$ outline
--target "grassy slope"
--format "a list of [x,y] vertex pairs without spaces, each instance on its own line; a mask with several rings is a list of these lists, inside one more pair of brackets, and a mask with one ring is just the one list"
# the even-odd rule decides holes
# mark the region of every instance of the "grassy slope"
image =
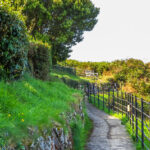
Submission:
[[[121,80],[123,84],[122,89],[126,92],[131,93],[136,93],[137,96],[145,99],[145,101],[149,101],[150,103],[150,90],[149,92],[150,86],[150,63],[145,64],[140,60],[131,58],[131,59],[122,60],[118,60],[111,62],[81,62],[74,60],[66,60],[65,65],[72,67],[75,67],[79,75],[82,75],[85,70],[93,70],[98,73],[99,73],[99,77],[97,81],[95,82],[100,83],[111,83],[116,82],[119,84],[121,84]],[[92,78],[88,78],[89,80],[93,82],[94,81]],[[64,65],[64,63],[61,64]]]
[[[73,138],[74,144],[73,146],[75,150],[83,150],[85,149],[85,145],[87,140],[89,137],[90,132],[93,127],[92,121],[88,118],[88,114],[87,116],[85,105],[84,107],[85,121],[85,126],[83,126],[83,122],[80,120],[79,120],[75,123],[72,124]],[[71,80],[79,82],[87,81],[87,79],[82,78],[78,76],[73,75],[66,72],[59,71],[57,70],[53,70],[53,73],[52,71],[51,76],[61,78],[59,79],[64,78]]]
[[84,127],[82,121],[79,120],[77,123],[72,125],[73,136],[74,146],[73,145],[74,149],[75,150],[85,150],[85,146],[87,139],[88,141],[89,135],[90,134],[93,127],[93,123],[92,122],[88,117],[87,112],[86,114],[86,110],[84,107],[85,118],[85,122]]
[[85,78],[81,79],[83,78],[75,75],[69,74],[69,73],[56,70],[52,70],[54,71],[50,74],[53,76],[60,78],[64,78],[76,81],[78,82],[87,81],[89,80]]
[[[78,98],[82,97],[81,91],[70,88],[58,79],[55,78],[57,75],[59,78],[66,77],[73,80],[80,81],[82,80],[79,77],[68,74],[69,73],[57,72],[56,71],[51,74],[52,81],[43,81],[35,79],[27,75],[21,80],[16,81],[11,83],[0,82],[0,129],[1,136],[0,139],[0,147],[4,146],[9,139],[10,143],[19,143],[23,139],[28,139],[30,138],[28,134],[27,128],[37,127],[41,129],[52,126],[54,121],[58,123],[66,129],[66,125],[64,119],[59,115],[63,112],[71,112],[73,111],[69,104],[74,103],[78,103]],[[92,123],[87,116],[85,107],[84,106],[85,120],[85,127],[80,119],[79,119],[71,124],[72,132],[73,130],[74,150],[84,150],[85,145],[90,131],[92,127]],[[9,132],[9,137],[4,135]]]
[[[36,127],[34,126],[41,128],[52,125],[52,121],[55,121],[62,125],[65,129],[65,122],[63,118],[59,115],[63,112],[69,112],[73,111],[70,106],[71,103],[77,103],[78,101],[79,100],[72,95],[80,95],[76,97],[81,97],[81,92],[77,90],[69,88],[68,86],[61,82],[45,82],[26,76],[24,79],[10,83],[6,83],[2,82],[0,84],[0,123],[1,121],[0,127],[0,131],[1,135],[5,134],[7,131],[9,134],[9,140],[12,136],[12,140],[16,142],[23,138],[28,138],[27,129],[27,127]],[[0,145],[4,144],[3,140],[1,138],[0,141]]]

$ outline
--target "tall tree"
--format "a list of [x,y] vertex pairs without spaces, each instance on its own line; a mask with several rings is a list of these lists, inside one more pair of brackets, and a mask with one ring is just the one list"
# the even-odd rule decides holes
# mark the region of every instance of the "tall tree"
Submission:
[[28,0],[25,7],[24,8],[23,12],[26,17],[27,15],[26,23],[29,31],[33,37],[38,38],[39,38],[48,42],[52,44],[53,63],[64,60],[69,57],[69,53],[71,52],[71,47],[79,42],[83,40],[83,35],[84,31],[91,31],[97,22],[96,18],[99,13],[99,9],[95,7],[91,1],[89,0]]

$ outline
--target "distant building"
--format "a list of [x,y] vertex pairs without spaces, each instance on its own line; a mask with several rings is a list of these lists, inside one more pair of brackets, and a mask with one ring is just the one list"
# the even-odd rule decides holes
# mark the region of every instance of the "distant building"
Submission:
[[85,76],[88,77],[98,77],[98,73],[96,73],[93,71],[89,70],[85,70]]

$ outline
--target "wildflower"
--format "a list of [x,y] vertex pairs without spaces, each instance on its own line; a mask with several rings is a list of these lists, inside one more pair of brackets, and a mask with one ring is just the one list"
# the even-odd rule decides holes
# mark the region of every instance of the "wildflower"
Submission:
[[24,122],[24,119],[21,119],[21,122]]
[[8,114],[8,117],[11,117],[11,114]]

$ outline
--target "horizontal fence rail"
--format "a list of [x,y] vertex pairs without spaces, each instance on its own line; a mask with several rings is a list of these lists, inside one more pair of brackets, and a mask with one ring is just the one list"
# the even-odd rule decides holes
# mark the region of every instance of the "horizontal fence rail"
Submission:
[[114,88],[108,88],[89,83],[89,84],[86,85],[86,93],[88,97],[88,99],[90,103],[94,103],[96,105],[100,108],[100,107],[104,110],[106,107],[108,111],[110,114],[110,111],[123,114],[122,115],[122,116],[125,115],[128,119],[129,120],[133,135],[135,135],[136,141],[140,141],[141,143],[142,148],[149,150],[150,150],[150,102],[148,102],[133,95],[133,94],[120,91]]

